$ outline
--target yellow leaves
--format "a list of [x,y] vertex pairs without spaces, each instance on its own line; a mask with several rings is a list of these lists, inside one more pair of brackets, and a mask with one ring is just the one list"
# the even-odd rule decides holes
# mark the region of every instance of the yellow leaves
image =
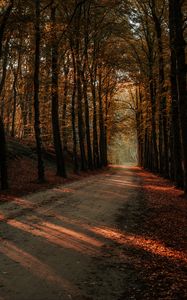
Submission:
[[7,6],[9,2],[6,0],[1,0],[0,5],[0,13],[1,13],[3,9]]
[[50,33],[52,31],[52,27],[51,22],[47,22],[49,23],[45,23],[44,28],[44,32],[46,33]]

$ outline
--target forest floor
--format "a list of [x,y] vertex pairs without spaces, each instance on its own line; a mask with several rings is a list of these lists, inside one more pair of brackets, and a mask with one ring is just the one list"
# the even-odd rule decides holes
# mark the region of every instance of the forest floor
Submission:
[[187,233],[186,222],[187,200],[182,197],[182,192],[176,189],[168,181],[135,167],[113,167],[100,174],[95,174],[81,180],[60,185],[24,196],[1,195],[0,212],[0,300],[90,300],[168,299],[167,300],[187,299],[187,254],[186,249]]
[[80,170],[78,174],[74,174],[72,159],[71,154],[66,155],[66,164],[67,178],[63,178],[56,175],[56,163],[54,150],[49,148],[43,153],[43,156],[45,168],[45,183],[39,184],[37,180],[37,157],[34,143],[25,144],[21,141],[17,139],[13,138],[8,138],[8,167],[9,189],[4,193],[8,195],[13,195],[20,196],[47,189],[60,184],[66,184],[75,181],[83,179],[91,175],[101,173],[105,170],[81,172]]

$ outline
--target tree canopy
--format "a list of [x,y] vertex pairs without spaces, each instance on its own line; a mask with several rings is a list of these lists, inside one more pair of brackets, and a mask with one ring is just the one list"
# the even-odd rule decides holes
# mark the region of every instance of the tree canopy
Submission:
[[[129,110],[128,117],[123,120],[130,137],[136,130],[137,136],[139,165],[174,181],[187,192],[187,122],[186,63],[186,24],[187,4],[185,0],[130,0],[126,1],[118,0],[70,0],[66,1],[28,0],[3,0],[0,5],[0,151],[1,183],[3,189],[8,187],[6,148],[6,135],[35,143],[38,157],[38,180],[43,182],[46,178],[43,157],[44,149],[50,146],[54,148],[56,159],[56,171],[58,176],[67,177],[66,154],[71,153],[75,171],[101,168],[108,165],[108,151],[113,140],[114,132],[120,130],[120,138],[124,138],[122,123],[120,129],[117,123],[116,111],[123,118]],[[129,91],[119,101],[122,89]]]

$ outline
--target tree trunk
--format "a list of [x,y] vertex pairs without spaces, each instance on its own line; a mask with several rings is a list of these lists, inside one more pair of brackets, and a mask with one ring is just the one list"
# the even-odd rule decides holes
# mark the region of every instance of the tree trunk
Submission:
[[58,44],[55,30],[57,29],[55,28],[56,22],[56,7],[52,5],[51,12],[51,16],[53,33],[52,50],[52,78],[51,89],[52,93],[51,97],[52,101],[52,119],[53,139],[56,157],[56,161],[57,175],[59,176],[66,177],[66,171],[64,159],[60,134],[59,119],[59,114],[58,83]]
[[159,120],[159,146],[160,166],[160,170],[166,178],[169,174],[169,167],[168,148],[168,137],[167,124],[166,103],[166,98],[165,94],[166,90],[164,86],[165,82],[164,67],[163,52],[162,33],[161,20],[156,13],[155,4],[155,0],[152,0],[152,12],[155,28],[157,40],[159,71],[159,102],[160,108],[159,113],[160,111]]
[[83,99],[82,95],[81,78],[80,63],[77,59],[77,90],[78,108],[78,121],[79,137],[79,141],[81,157],[81,168],[82,170],[86,170],[87,166],[86,160],[85,149],[84,133],[83,130],[84,125],[82,113],[82,99]]
[[1,143],[0,152],[0,168],[1,182],[1,186],[2,190],[4,190],[8,188],[8,182],[7,165],[7,159],[6,142],[4,128],[4,126],[2,118],[0,116],[0,139]]
[[169,0],[169,7],[170,29],[170,37],[171,47],[174,51],[176,63],[176,77],[177,85],[178,99],[179,117],[180,131],[182,155],[183,178],[184,186],[184,191],[187,195],[187,130],[186,132],[187,124],[187,92],[186,94],[187,89],[186,74],[187,68],[185,60],[185,42],[183,34],[183,26],[182,5],[182,1],[174,0]]
[[138,150],[138,165],[141,166],[143,165],[143,144],[142,137],[143,133],[142,118],[142,99],[140,87],[141,86],[137,87],[136,88],[136,124],[137,132]]
[[100,69],[99,76],[98,94],[99,102],[99,119],[100,137],[100,162],[101,166],[104,166],[105,164],[105,129],[104,124],[103,111],[103,107],[102,90],[102,76],[101,71]]
[[11,136],[14,137],[15,135],[15,120],[16,116],[17,100],[17,95],[16,82],[14,78],[13,89],[13,106],[12,117],[12,121]]
[[108,79],[106,91],[105,104],[105,128],[104,133],[105,131],[105,157],[104,166],[107,166],[108,164],[108,119],[110,104],[111,104],[109,96],[109,81]]
[[183,187],[183,175],[182,164],[181,155],[182,155],[180,134],[179,117],[179,111],[178,104],[179,98],[178,100],[177,81],[176,77],[177,75],[175,50],[173,46],[175,35],[173,28],[173,18],[171,10],[170,12],[169,23],[171,28],[170,33],[170,40],[171,62],[170,78],[171,86],[171,108],[172,138],[172,148],[171,148],[174,171],[174,178],[173,178],[176,183],[178,187]]
[[152,129],[151,127],[152,143],[152,151],[153,159],[152,163],[153,163],[151,170],[155,172],[158,172],[158,153],[157,142],[156,123],[156,97],[154,83],[153,77],[152,62],[150,62],[149,71],[149,85],[151,100],[152,113],[151,116],[151,121]]
[[96,66],[94,67],[93,67],[90,75],[91,77],[91,87],[92,91],[93,105],[93,159],[94,167],[99,169],[100,165],[99,151],[98,140],[97,121],[97,112],[96,95],[96,85],[95,87],[96,80],[96,76],[97,70]]
[[[8,187],[8,183],[7,160],[6,141],[6,140],[3,120],[0,115],[0,139],[1,143],[0,150],[0,166],[1,184],[1,188],[3,189],[7,189]],[[2,48],[4,33],[7,22],[10,15],[13,7],[14,1],[12,0],[5,13],[2,19],[2,21],[0,27],[0,60],[2,57]],[[7,57],[6,55],[5,60],[3,66],[3,77],[2,77],[0,94],[0,96],[4,85],[6,74]]]
[[71,44],[71,49],[73,65],[73,90],[72,95],[71,112],[71,120],[72,124],[73,140],[73,155],[74,167],[74,171],[77,173],[79,169],[77,153],[77,143],[76,126],[75,108],[75,100],[77,87],[76,78],[76,65],[74,52]]
[[13,106],[12,117],[12,121],[11,136],[14,137],[15,135],[15,121],[16,117],[17,101],[17,88],[16,88],[18,76],[19,75],[21,59],[21,52],[19,52],[18,63],[17,69],[15,73],[14,73],[13,90]]
[[35,115],[34,126],[36,143],[38,160],[38,180],[39,182],[43,182],[45,178],[44,166],[42,154],[42,141],[41,137],[40,120],[39,89],[39,83],[40,63],[40,43],[41,39],[40,34],[40,0],[35,0],[35,11],[36,15],[35,32],[35,57],[34,78],[34,109]]
[[78,111],[78,126],[79,138],[79,142],[81,158],[81,167],[82,171],[87,169],[87,164],[85,150],[85,136],[84,131],[83,112],[82,106],[83,96],[82,89],[81,72],[81,68],[80,49],[80,43],[81,39],[80,34],[80,30],[81,10],[81,5],[78,10],[78,14],[75,21],[76,31],[75,53],[76,70],[76,74],[77,78],[76,79],[77,87],[77,91]]
[[64,89],[63,106],[62,120],[63,134],[63,147],[64,151],[67,151],[67,126],[66,122],[67,114],[67,109],[68,91],[68,83],[69,65],[69,56],[68,58],[68,62],[64,62]]
[[85,111],[85,117],[86,133],[87,151],[87,155],[88,167],[91,171],[93,169],[93,165],[92,150],[91,144],[90,129],[90,124],[89,107],[88,101],[87,88],[87,78],[86,80],[85,75],[84,73],[82,77],[83,83],[83,93],[84,97]]
[[0,85],[0,96],[2,93],[5,82],[7,70],[8,55],[9,51],[9,41],[7,41],[5,47],[5,53],[3,61],[2,75]]
[[86,3],[85,2],[83,8],[84,16],[84,47],[83,52],[84,50],[83,59],[83,69],[81,74],[82,76],[83,89],[84,103],[85,122],[86,130],[86,136],[87,152],[87,156],[88,168],[93,171],[93,162],[92,149],[90,133],[90,114],[89,110],[88,93],[88,56],[89,36],[89,30],[90,6],[90,2]]

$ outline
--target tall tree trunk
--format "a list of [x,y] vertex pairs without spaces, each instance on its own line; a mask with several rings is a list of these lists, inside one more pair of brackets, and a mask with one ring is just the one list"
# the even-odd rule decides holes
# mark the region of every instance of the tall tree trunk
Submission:
[[184,191],[187,195],[187,129],[187,92],[186,94],[187,88],[187,81],[186,77],[187,67],[185,59],[185,47],[186,45],[183,34],[183,24],[182,5],[183,1],[173,0],[169,0],[169,8],[170,30],[170,37],[171,49],[174,49],[173,55],[175,55],[176,65],[176,77],[177,85],[178,99],[179,117],[180,131],[182,155],[183,178],[184,186]]
[[75,108],[75,102],[77,86],[76,79],[76,66],[75,57],[72,45],[71,44],[71,49],[73,65],[73,90],[72,95],[71,112],[71,120],[72,124],[73,142],[73,155],[74,167],[74,171],[77,173],[79,169],[77,153],[77,143],[76,126]]
[[[3,189],[7,189],[8,187],[8,181],[7,162],[7,158],[6,143],[6,139],[5,135],[3,119],[0,116],[0,139],[1,143],[0,150],[0,166],[1,184],[1,188]],[[14,1],[10,1],[10,4],[5,12],[5,13],[2,19],[0,27],[0,61],[2,57],[2,53],[3,39],[5,30],[7,22],[10,16],[12,9],[13,9]],[[3,68],[3,77],[1,83],[1,85],[0,96],[3,89],[4,84],[6,75],[6,65],[7,57],[5,57]]]
[[66,122],[67,114],[67,109],[68,91],[68,83],[69,65],[69,56],[67,62],[64,62],[64,89],[63,106],[62,120],[63,134],[63,147],[64,151],[67,151],[67,126]]
[[8,182],[7,165],[7,158],[6,143],[4,127],[3,121],[1,117],[0,118],[0,139],[1,143],[0,152],[0,166],[1,184],[1,188],[4,190],[8,188]]
[[101,166],[104,166],[105,164],[105,131],[104,124],[103,111],[103,107],[102,90],[102,74],[100,69],[99,74],[99,80],[98,89],[99,107],[99,119],[100,137],[100,162]]
[[[0,94],[1,96],[4,86],[7,72],[8,53],[9,53],[9,40],[6,41],[5,49],[5,53],[3,61],[2,74],[1,80],[0,83]],[[1,56],[0,58],[1,60]]]
[[152,146],[152,151],[151,151],[153,155],[152,167],[152,171],[157,172],[158,172],[158,153],[157,142],[156,123],[156,97],[154,83],[152,66],[154,62],[150,62],[149,71],[149,85],[151,100],[151,109],[152,107],[151,122],[152,128],[151,128]]
[[171,147],[172,154],[171,158],[172,157],[174,168],[174,179],[178,187],[183,187],[183,178],[182,161],[181,157],[182,153],[181,146],[181,141],[179,131],[180,133],[179,118],[178,97],[177,85],[177,81],[176,76],[177,76],[176,63],[175,48],[174,50],[173,43],[175,38],[175,34],[173,29],[173,22],[174,20],[172,15],[171,8],[170,9],[170,13],[169,22],[171,30],[170,31],[170,40],[171,62],[170,78],[171,86],[171,113],[172,135],[172,149]]
[[143,135],[142,117],[142,99],[140,87],[139,85],[137,88],[136,86],[136,124],[137,132],[138,150],[138,165],[141,166],[142,166],[142,162],[143,148],[142,133]]
[[143,151],[144,151],[143,155],[144,159],[144,163],[143,167],[146,169],[149,169],[150,165],[149,166],[150,160],[150,153],[149,136],[149,123],[148,118],[149,120],[148,104],[148,100],[146,101],[146,105],[147,109],[146,107],[145,121],[145,125],[144,142],[144,147]]
[[59,176],[66,177],[66,171],[65,164],[62,147],[60,132],[59,121],[59,114],[58,83],[58,43],[56,33],[56,7],[53,5],[51,9],[51,16],[53,33],[52,50],[52,82],[51,89],[52,93],[51,97],[52,101],[52,120],[53,138],[56,157],[56,161],[57,175]]
[[75,21],[77,22],[75,23],[76,29],[76,34],[75,51],[76,71],[77,79],[76,77],[77,87],[77,91],[78,111],[78,126],[79,138],[79,142],[81,158],[81,167],[82,171],[87,169],[87,164],[85,150],[85,137],[84,130],[83,111],[82,107],[83,97],[82,89],[81,72],[82,72],[81,68],[80,49],[80,43],[81,39],[80,32],[80,22],[82,13],[81,6],[80,6],[78,10],[78,14]]
[[96,90],[94,81],[92,81],[92,88],[93,106],[93,155],[94,167],[97,168],[100,166],[99,148],[98,143],[98,138],[97,121],[97,112],[96,95]]
[[106,89],[105,106],[105,126],[104,124],[105,128],[104,130],[105,134],[105,155],[104,166],[107,166],[108,164],[108,118],[110,106],[111,102],[109,96],[109,89],[110,81],[108,78],[107,83]]
[[155,0],[152,0],[152,14],[155,27],[156,34],[157,40],[159,71],[159,102],[160,108],[159,123],[160,127],[159,132],[159,146],[160,152],[159,150],[160,160],[160,171],[164,173],[162,174],[166,177],[168,177],[169,173],[169,168],[168,147],[168,135],[166,107],[166,98],[165,94],[166,90],[164,85],[165,85],[164,63],[163,54],[162,30],[161,23],[161,18],[157,15],[155,5]]
[[90,114],[89,110],[88,93],[88,56],[89,36],[89,26],[90,8],[90,4],[89,0],[87,4],[85,1],[84,6],[84,41],[83,68],[81,75],[82,75],[83,90],[84,102],[85,125],[86,127],[86,134],[87,154],[88,167],[91,171],[93,168],[93,162],[92,149],[90,131]]
[[82,77],[83,85],[83,93],[84,97],[85,113],[85,117],[86,133],[87,151],[87,155],[88,167],[91,171],[93,169],[93,165],[92,150],[91,144],[90,129],[90,122],[89,107],[87,91],[87,78],[86,80],[85,75],[84,73]]
[[79,141],[81,157],[81,168],[82,170],[86,170],[87,166],[85,151],[84,130],[83,132],[83,129],[84,125],[82,113],[82,99],[83,99],[82,95],[81,78],[80,63],[77,59],[77,90],[78,108],[78,121],[79,137]]
[[35,26],[35,57],[34,78],[34,109],[35,115],[34,126],[36,143],[38,160],[38,180],[39,182],[43,182],[45,178],[44,165],[42,154],[42,140],[41,135],[40,120],[39,89],[39,85],[40,65],[40,43],[41,39],[40,32],[40,0],[35,0],[35,13],[36,17]]
[[15,135],[15,121],[16,117],[17,101],[17,88],[16,88],[18,76],[19,75],[21,59],[21,52],[19,52],[18,60],[18,64],[17,69],[14,73],[13,90],[13,106],[12,117],[12,121],[11,136],[14,137]]
[[[96,65],[92,68],[91,72],[90,77],[91,75],[91,86],[93,102],[93,159],[94,167],[99,169],[100,165],[99,149],[98,142],[98,138],[97,121],[97,106],[96,99],[96,88],[95,83],[96,85],[96,79],[97,69]],[[95,61],[94,64],[96,63]]]
[[13,90],[13,106],[12,117],[12,121],[11,136],[14,137],[15,135],[15,120],[16,116],[17,102],[17,91],[16,84],[16,80],[14,77]]

